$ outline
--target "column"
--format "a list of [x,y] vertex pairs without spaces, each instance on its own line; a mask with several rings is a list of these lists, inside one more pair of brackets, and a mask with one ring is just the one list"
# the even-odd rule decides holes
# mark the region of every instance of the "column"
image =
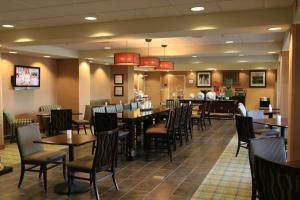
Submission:
[[288,160],[292,161],[295,160],[300,160],[300,124],[299,122],[300,116],[300,76],[300,26],[299,24],[293,24],[291,28],[291,35],[289,53],[289,71],[288,94],[288,121],[289,119],[288,126]]
[[[3,108],[2,93],[2,66],[0,66],[0,150],[4,148],[5,147],[4,142],[4,132],[3,127],[4,129],[3,124],[4,126],[3,117]],[[0,53],[0,64],[1,62],[1,51]]]
[[281,54],[279,74],[280,80],[280,87],[279,92],[280,92],[279,96],[280,102],[279,106],[281,115],[286,118],[288,117],[288,91],[289,73],[289,51],[282,51]]

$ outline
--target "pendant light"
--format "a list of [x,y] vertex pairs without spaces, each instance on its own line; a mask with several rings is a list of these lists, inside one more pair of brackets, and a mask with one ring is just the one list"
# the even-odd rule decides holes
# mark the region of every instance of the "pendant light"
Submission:
[[138,66],[145,68],[157,68],[159,66],[160,60],[159,58],[155,57],[149,56],[149,45],[152,40],[152,39],[147,38],[147,39],[144,40],[148,43],[148,56],[142,57],[140,59],[140,65]]
[[[114,65],[125,66],[138,66],[140,62],[140,55],[136,53],[130,52],[120,52],[118,53],[114,53]],[[127,48],[127,40],[126,42],[126,50]]]
[[164,61],[160,61],[159,65],[160,66],[154,69],[161,71],[166,71],[173,70],[174,68],[174,63],[171,61],[169,61],[165,60],[165,48],[168,46],[166,45],[162,45],[160,46],[164,48]]

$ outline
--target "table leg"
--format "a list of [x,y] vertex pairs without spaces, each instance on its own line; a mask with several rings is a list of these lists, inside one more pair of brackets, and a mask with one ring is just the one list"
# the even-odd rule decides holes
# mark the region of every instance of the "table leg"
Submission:
[[286,138],[286,127],[281,127],[281,136],[284,138]]
[[[86,182],[75,181],[73,178],[70,180],[72,184],[70,189],[71,189],[70,193],[72,194],[88,192],[90,189],[90,184]],[[54,188],[55,192],[61,194],[68,194],[68,186],[67,182],[61,182],[63,183],[57,184]],[[73,145],[69,145],[69,161],[73,161],[74,159],[74,147]],[[73,173],[72,174],[73,176]]]
[[127,151],[127,160],[133,160],[135,155],[135,133],[134,124],[133,120],[128,120],[128,123],[127,121],[129,131],[127,147],[128,148]]

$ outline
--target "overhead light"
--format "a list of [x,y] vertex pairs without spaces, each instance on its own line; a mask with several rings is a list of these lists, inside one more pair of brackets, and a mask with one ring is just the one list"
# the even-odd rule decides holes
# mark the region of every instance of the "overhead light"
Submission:
[[9,51],[10,54],[17,54],[17,52],[15,51]]
[[13,25],[6,24],[2,25],[2,27],[7,28],[14,28],[14,25]]
[[245,55],[243,54],[239,54],[240,55],[237,55],[241,57]]
[[273,51],[269,51],[268,54],[276,54],[278,52]]
[[90,63],[93,63],[93,61],[91,60],[87,61]]
[[109,46],[105,46],[104,49],[106,50],[110,50],[112,48]]
[[90,57],[85,59],[89,60],[94,60],[94,58]]
[[204,63],[200,61],[196,61],[192,63],[197,64]]
[[267,30],[271,31],[275,31],[282,30],[282,28],[280,27],[272,27]]
[[[163,71],[167,71],[175,69],[174,68],[174,63],[171,61],[163,60],[165,61],[160,61],[159,65],[156,69],[155,67],[155,70]],[[164,60],[165,58],[165,50],[167,46],[168,45],[162,45],[160,46],[164,48]]]
[[146,43],[147,41],[148,47],[148,56],[141,57],[140,60],[140,65],[138,66],[143,67],[145,68],[146,67],[156,68],[159,67],[160,63],[160,59],[158,57],[150,56],[149,55],[149,48],[150,42],[153,40],[149,38],[145,39]]
[[52,56],[46,55],[42,57],[46,58],[50,58]]
[[104,63],[104,65],[109,65],[109,63]]
[[191,56],[194,58],[195,58],[199,57],[196,55]]
[[241,60],[236,62],[240,63],[248,63],[250,61],[243,60]]
[[140,55],[136,53],[130,52],[121,52],[119,53],[115,53],[114,56],[114,63],[115,65],[126,66],[138,66],[140,63]]
[[231,50],[233,51],[226,51],[223,53],[230,54],[238,53],[238,51],[237,51]]
[[235,42],[233,41],[229,40],[231,41],[227,41],[224,43],[228,44],[231,44]]
[[200,6],[196,7],[192,7],[191,10],[191,11],[195,12],[199,12],[205,10],[205,8]]
[[97,20],[97,17],[92,16],[88,16],[84,18],[85,20],[89,21],[93,21]]

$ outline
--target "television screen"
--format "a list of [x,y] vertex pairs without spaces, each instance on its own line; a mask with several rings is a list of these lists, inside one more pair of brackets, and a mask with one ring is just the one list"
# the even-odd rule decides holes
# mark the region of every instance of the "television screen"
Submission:
[[40,85],[40,68],[38,67],[20,66],[15,66],[15,87],[39,87]]

